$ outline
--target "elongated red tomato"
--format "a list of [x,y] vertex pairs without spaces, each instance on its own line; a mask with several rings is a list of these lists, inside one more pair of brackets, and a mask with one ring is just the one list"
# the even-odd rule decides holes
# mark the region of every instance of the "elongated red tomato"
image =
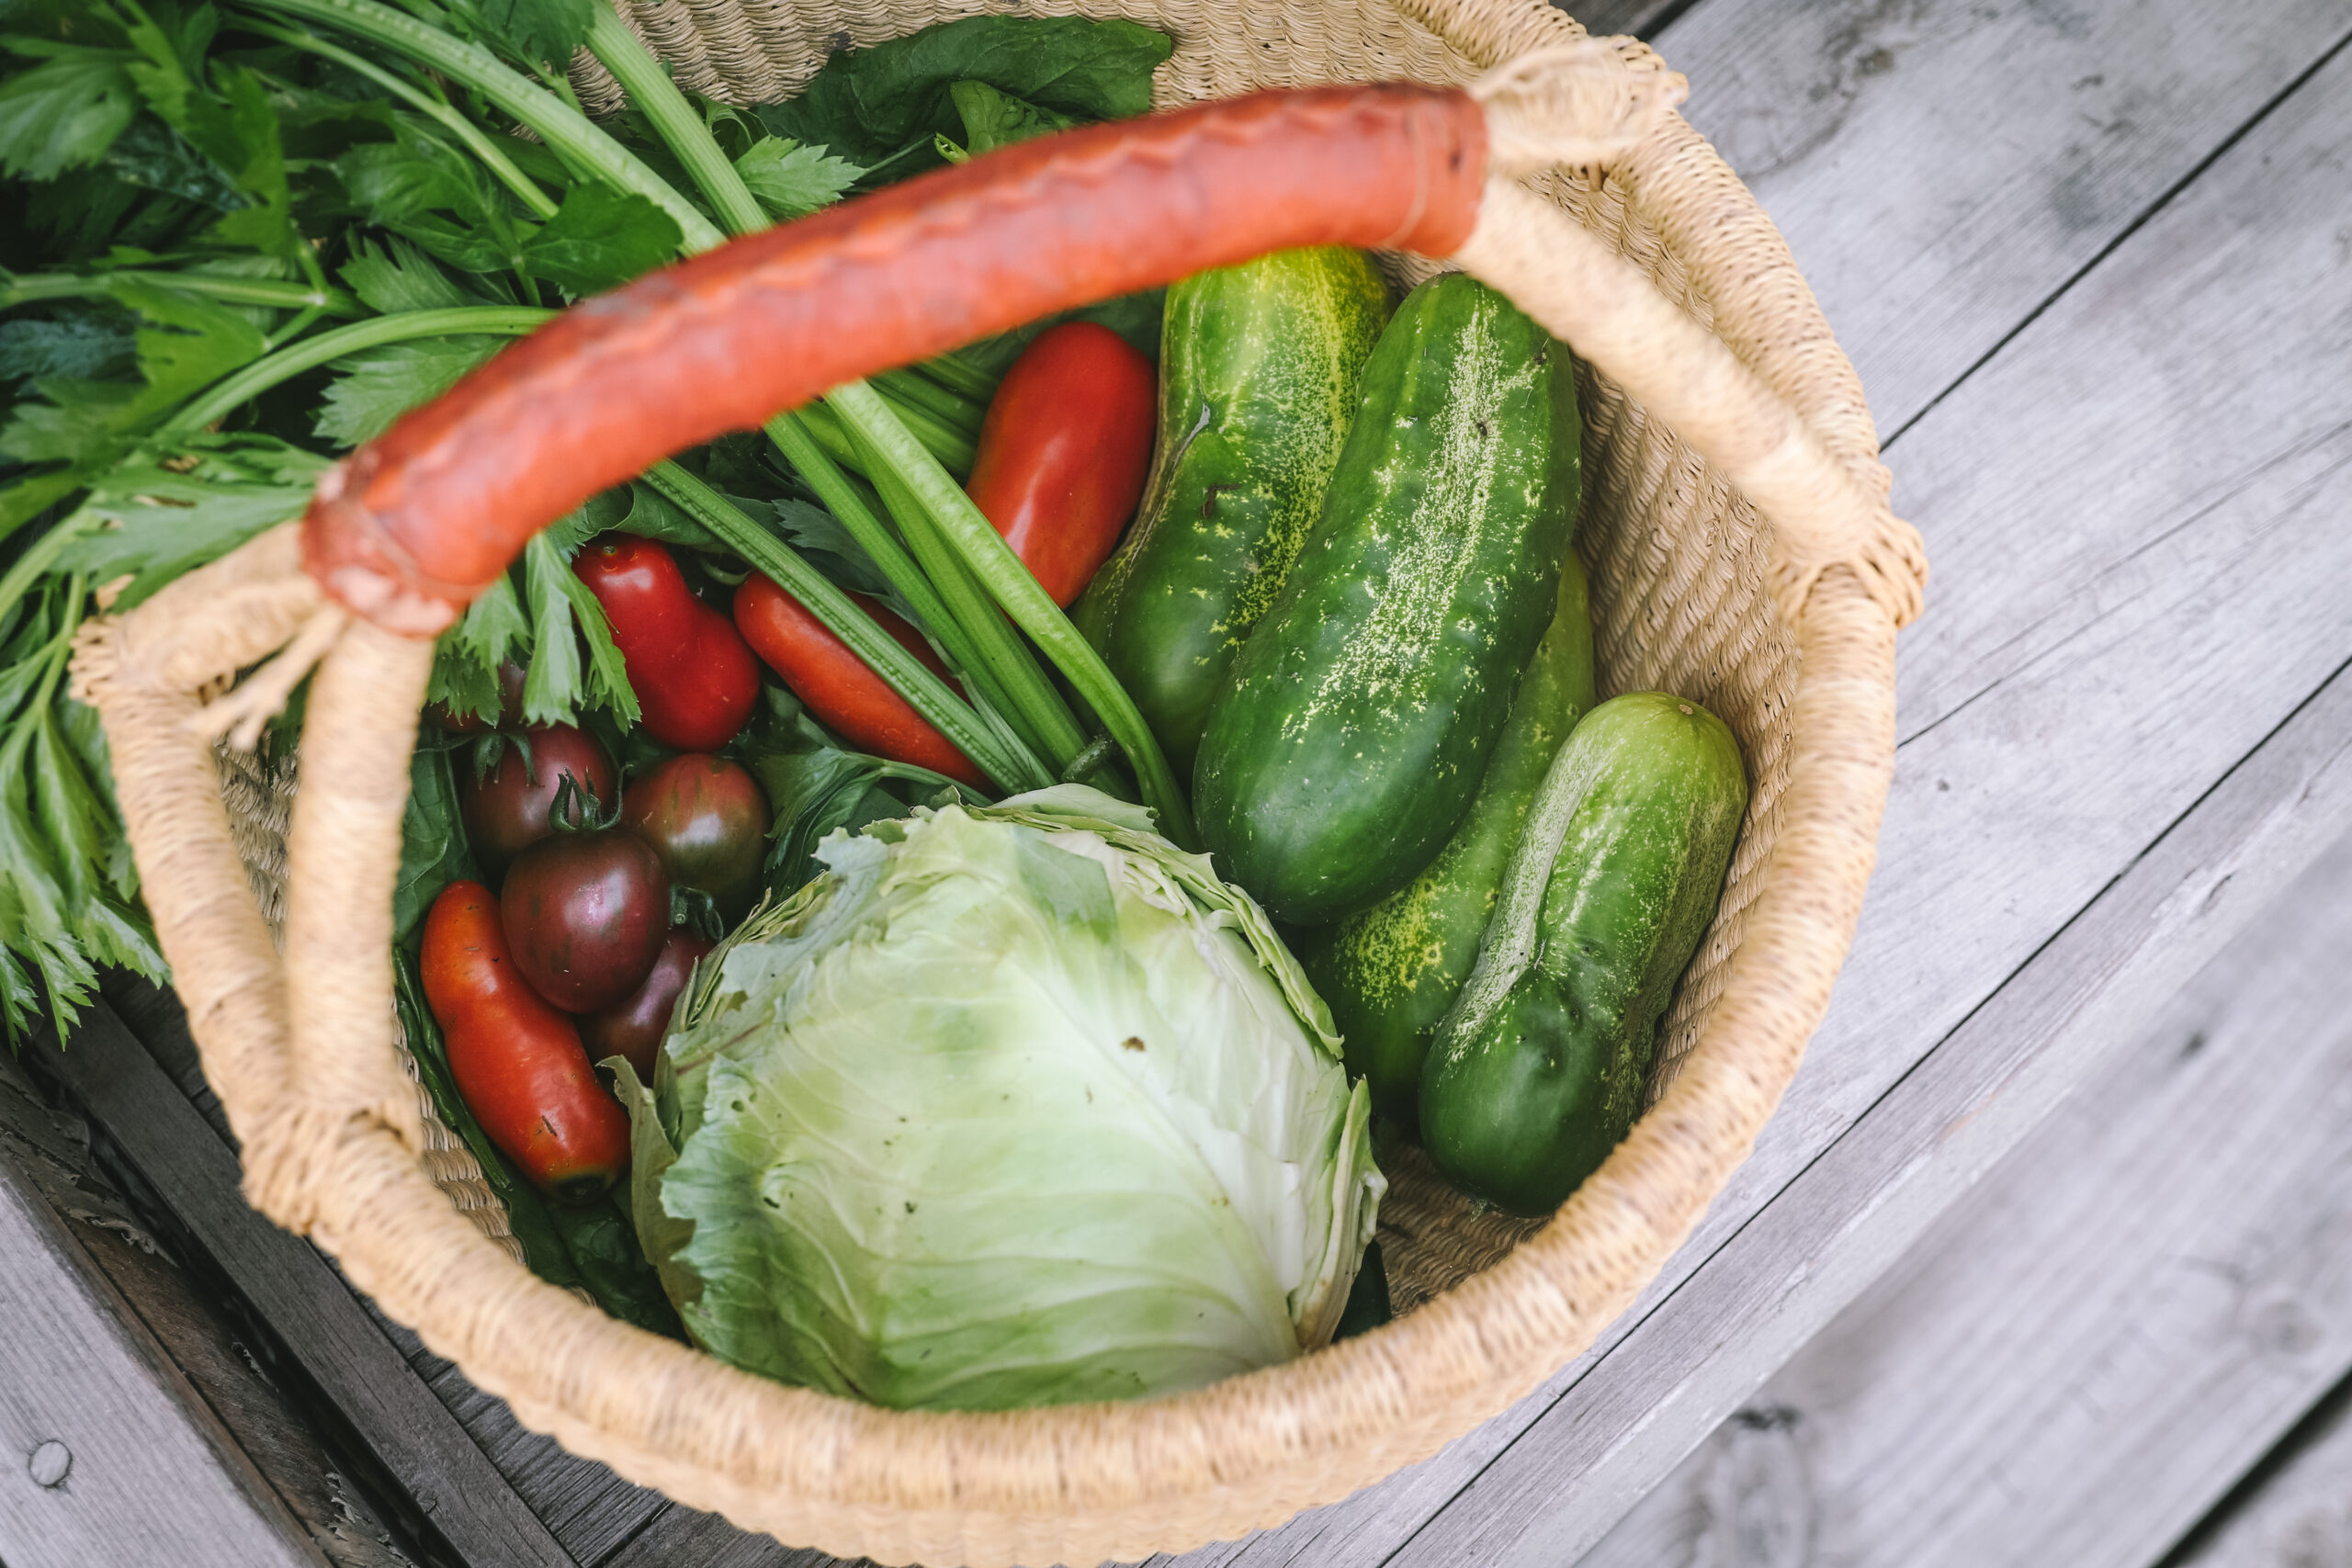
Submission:
[[567,1201],[585,1201],[609,1189],[624,1171],[630,1151],[628,1117],[596,1077],[573,1021],[539,998],[516,969],[509,951],[497,898],[481,883],[458,881],[441,893],[426,918],[421,957],[422,978],[429,1007],[444,1032],[447,1059],[460,1094],[486,1134],[543,1191]]
[[[924,767],[979,788],[987,787],[986,778],[968,759],[797,600],[768,578],[755,572],[736,591],[735,623],[752,648],[821,722],[861,749],[887,758]],[[886,631],[944,680],[948,674],[922,637],[901,618],[865,595],[851,595]]]
[[713,750],[733,738],[749,719],[757,694],[757,670],[750,650],[727,616],[696,597],[666,548],[657,542],[624,534],[610,534],[591,542],[576,558],[572,568],[602,605],[639,703],[646,729],[664,744],[689,752]]
[[987,411],[967,492],[1057,603],[1067,609],[1109,555],[1136,509],[1150,460],[1155,431],[1157,380],[1151,363],[1115,333],[1094,322],[1074,321],[1052,328],[1032,342],[1003,378]]
[[665,1035],[676,998],[690,979],[695,964],[715,948],[714,942],[681,926],[669,931],[651,970],[632,994],[603,1010],[582,1017],[578,1025],[589,1054],[598,1063],[612,1055],[624,1056],[649,1088],[653,1082],[658,1048]]

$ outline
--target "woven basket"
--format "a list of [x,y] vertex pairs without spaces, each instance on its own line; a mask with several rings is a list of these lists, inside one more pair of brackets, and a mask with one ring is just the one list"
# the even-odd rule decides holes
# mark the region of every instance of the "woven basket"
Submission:
[[[1077,10],[1134,17],[1178,40],[1157,82],[1162,107],[1277,85],[1392,79],[1482,84],[1493,163],[1476,231],[1452,261],[1502,288],[1578,352],[1586,432],[1582,551],[1589,566],[1603,693],[1662,687],[1705,702],[1738,733],[1752,773],[1751,804],[1721,909],[1669,1015],[1651,1109],[1600,1171],[1547,1223],[1473,1215],[1410,1150],[1387,1150],[1383,1235],[1402,1314],[1395,1324],[1293,1362],[1161,1400],[988,1415],[895,1413],[775,1383],[621,1324],[527,1273],[478,1169],[419,1095],[390,1022],[390,890],[429,646],[346,617],[303,573],[294,527],[279,529],[85,636],[75,681],[104,713],[130,841],[205,1063],[245,1151],[247,1196],[280,1224],[315,1237],[380,1304],[531,1425],[636,1481],[790,1542],[892,1563],[1093,1563],[1238,1536],[1379,1480],[1505,1409],[1585,1348],[1657,1272],[1749,1149],[1823,1012],[1860,909],[1893,761],[1894,630],[1916,613],[1924,569],[1916,535],[1892,517],[1862,393],[1776,231],[1711,149],[1671,111],[1681,84],[1633,39],[1589,42],[1563,14],[1522,0],[1370,0],[1269,8],[1207,0],[1090,0]],[[850,9],[815,0],[673,0],[630,17],[686,86],[747,102],[786,96],[842,42],[871,43],[971,9],[933,0]],[[216,759],[209,737],[266,712],[315,663],[299,793],[240,758]],[[578,82],[592,106],[618,96],[593,67]],[[1434,264],[1390,257],[1400,282]]]

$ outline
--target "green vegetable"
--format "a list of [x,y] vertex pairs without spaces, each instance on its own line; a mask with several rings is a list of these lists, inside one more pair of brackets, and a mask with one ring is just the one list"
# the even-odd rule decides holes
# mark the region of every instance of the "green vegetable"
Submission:
[[1329,1339],[1345,1304],[1385,1185],[1371,1160],[1366,1097],[1348,1088],[1324,1010],[1255,903],[1149,830],[1146,813],[1081,786],[1063,785],[988,807],[951,807],[828,839],[819,851],[831,874],[752,920],[699,970],[649,1090],[625,1079],[635,1130],[634,1191],[639,1235],[694,1341],[740,1367],[896,1407],[1000,1408],[1170,1392],[1293,1357]]
[[1580,723],[1555,760],[1531,811],[1475,970],[1441,1029],[1425,1069],[1419,1105],[1423,1143],[1441,1171],[1463,1191],[1514,1213],[1535,1216],[1555,1211],[1624,1136],[1639,1113],[1660,1021],[1714,913],[1748,796],[1739,746],[1723,722],[1695,702],[1646,692],[1603,703]]
[[1349,1072],[1369,1083],[1374,1110],[1411,1129],[1416,1123],[1424,1062],[1437,1028],[1471,971],[1527,814],[1557,750],[1596,701],[1585,571],[1572,552],[1564,563],[1555,618],[1519,683],[1507,722],[1470,807],[1444,849],[1411,883],[1378,904],[1305,940],[1298,950],[1301,963],[1329,1006],[1345,1042]]
[[[1063,123],[1130,118],[1150,110],[1151,73],[1173,51],[1168,36],[1132,22],[1067,17],[976,17],[923,29],[910,36],[833,56],[796,99],[753,109],[771,131],[800,141],[824,144],[858,164],[881,168],[895,180],[944,162],[935,140],[989,134],[1008,141],[1028,118],[1046,110]],[[958,84],[976,84],[995,93],[994,104],[966,89],[968,116],[954,97]]]
[[1277,602],[1251,633],[1209,716],[1193,776],[1200,833],[1226,873],[1250,887],[1281,919],[1322,922],[1364,908],[1404,886],[1436,856],[1466,811],[1509,712],[1510,694],[1554,615],[1558,575],[1577,517],[1578,428],[1569,355],[1497,291],[1458,273],[1423,283],[1400,306],[1364,367],[1360,407],[1327,491],[1320,518]]
[[1075,619],[1138,705],[1181,777],[1190,776],[1208,709],[1250,631],[1273,604],[1315,523],[1358,403],[1360,376],[1388,313],[1385,285],[1362,252],[1332,246],[1283,252],[1187,278],[1169,289],[1162,339],[1160,409],[1156,463],[1135,528],[1089,587]]

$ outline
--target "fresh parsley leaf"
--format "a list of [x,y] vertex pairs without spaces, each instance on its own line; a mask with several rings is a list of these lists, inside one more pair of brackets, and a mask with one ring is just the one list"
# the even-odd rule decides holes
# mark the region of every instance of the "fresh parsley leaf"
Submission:
[[264,434],[191,434],[167,460],[146,453],[127,459],[96,479],[80,509],[62,525],[90,528],[65,548],[58,570],[85,573],[95,584],[130,574],[135,578],[116,604],[127,609],[177,576],[218,558],[266,528],[302,515],[328,460]]
[[104,167],[117,178],[130,186],[168,194],[225,214],[250,207],[254,203],[238,189],[233,179],[172,127],[153,118],[141,117],[118,139],[105,157]]
[[565,194],[555,215],[521,244],[518,269],[554,283],[576,297],[597,293],[620,285],[676,258],[684,239],[675,220],[644,196],[619,192],[598,181],[577,184]]
[[291,220],[288,180],[277,115],[262,79],[254,71],[216,63],[212,74],[220,95],[190,101],[187,131],[192,142],[221,168],[231,173],[239,189],[252,200],[245,208],[224,214],[210,232],[219,243],[291,258],[303,242]]
[[1173,51],[1169,36],[1126,20],[989,16],[965,18],[866,49],[838,53],[817,73],[801,96],[787,103],[758,106],[755,111],[773,134],[820,145],[871,169],[888,163],[888,176],[896,179],[942,162],[931,139],[964,131],[948,90],[957,81],[976,81],[1035,105],[1085,121],[1127,118],[1149,110],[1152,72]]
[[398,343],[356,354],[335,363],[342,372],[327,386],[313,424],[314,434],[339,446],[354,446],[385,432],[401,414],[440,395],[508,341],[497,336],[471,334]]
[[492,273],[513,265],[518,240],[486,173],[467,155],[423,130],[413,117],[401,116],[395,121],[394,141],[356,146],[334,161],[334,171],[363,217],[409,238],[433,254],[469,272]]
[[113,379],[128,374],[135,365],[135,337],[130,320],[117,313],[85,310],[61,311],[50,320],[12,320],[0,323],[0,381],[57,377],[83,380]]
[[766,135],[734,160],[736,169],[762,208],[776,220],[787,220],[806,215],[839,199],[866,171],[818,147],[802,145],[779,137]]
[[46,181],[70,169],[85,167],[102,159],[137,114],[139,98],[128,68],[131,58],[122,51],[49,45],[45,40],[12,39],[8,48],[18,54],[43,53],[51,57],[0,85],[0,172],[34,181]]
[[503,704],[499,672],[503,663],[528,653],[531,626],[516,596],[511,574],[503,574],[469,605],[461,619],[438,639],[427,702],[445,703],[457,715],[495,716]]
[[[547,532],[532,537],[525,550],[526,592],[530,611],[533,648],[524,689],[524,715],[533,724],[572,722],[582,708],[598,705],[612,713],[625,727],[637,723],[640,711],[599,603],[571,570]],[[583,669],[582,643],[587,654]]]
[[476,302],[417,247],[395,236],[379,247],[364,235],[355,238],[350,260],[339,270],[341,279],[363,303],[381,313],[459,307]]
[[[767,503],[778,532],[835,583],[848,590],[878,598],[896,599],[896,594],[869,555],[831,512],[804,501],[786,497]],[[745,509],[758,515],[756,506],[747,505]]]

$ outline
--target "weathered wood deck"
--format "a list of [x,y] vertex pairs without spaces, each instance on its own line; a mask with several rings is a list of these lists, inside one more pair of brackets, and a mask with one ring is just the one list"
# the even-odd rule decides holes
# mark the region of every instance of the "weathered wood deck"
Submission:
[[[1275,1531],[1175,1560],[1187,1568],[2058,1563],[2087,1568],[2352,1566],[2352,0],[1656,0],[1585,8],[1596,29],[1643,29],[1693,85],[1689,108],[1784,229],[1871,395],[1903,513],[1923,528],[1936,570],[1926,618],[1901,641],[1901,753],[1869,908],[1828,1020],[1758,1152],[1653,1288],[1590,1353],[1516,1409],[1418,1469]],[[28,1458],[0,1475],[0,1562],[11,1568],[146,1561],[527,1563],[601,1568],[817,1568],[830,1560],[741,1534],[564,1454],[356,1302],[310,1249],[219,1201],[226,1138],[168,1003],[130,987],[63,1059],[41,1062],[57,1111],[0,1076],[0,1294],[35,1332],[0,1348],[0,1437]]]

